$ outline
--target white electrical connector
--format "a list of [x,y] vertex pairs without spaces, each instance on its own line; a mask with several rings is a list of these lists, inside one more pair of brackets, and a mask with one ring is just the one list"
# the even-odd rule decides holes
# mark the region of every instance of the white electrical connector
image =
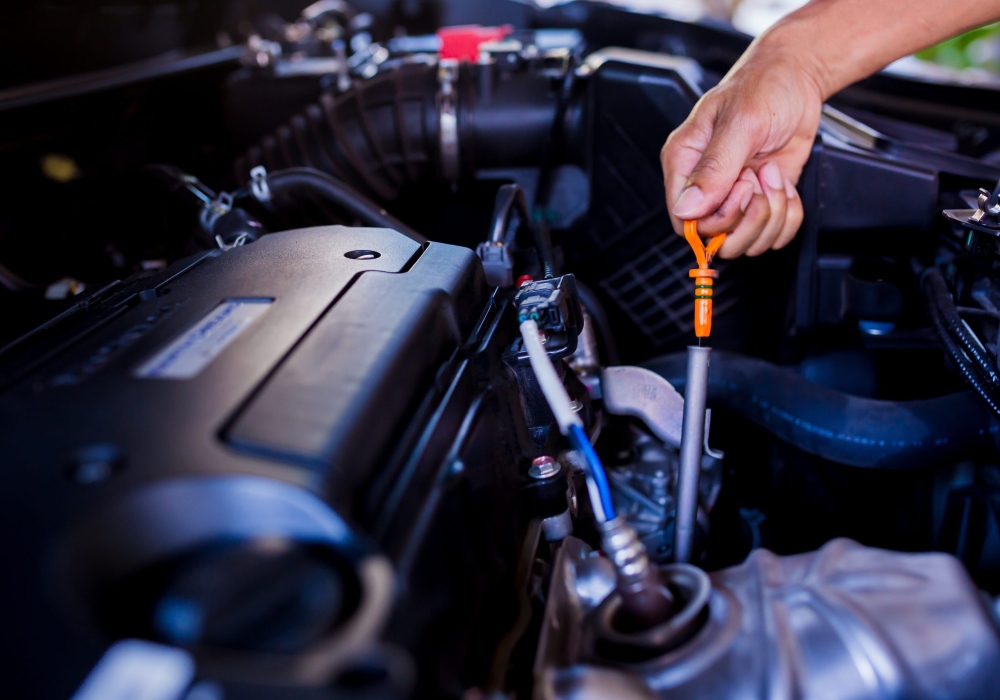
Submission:
[[559,427],[562,434],[568,435],[571,427],[584,425],[579,416],[573,409],[572,402],[541,341],[538,326],[534,320],[527,320],[519,325],[525,349],[529,357],[530,364]]

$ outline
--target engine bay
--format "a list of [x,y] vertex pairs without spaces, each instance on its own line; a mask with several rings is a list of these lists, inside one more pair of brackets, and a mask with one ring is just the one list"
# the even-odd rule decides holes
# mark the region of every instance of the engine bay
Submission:
[[[301,8],[272,3],[162,3],[123,13],[21,6],[0,21],[0,45],[33,57],[0,73],[0,395],[4,552],[3,697],[177,700],[367,698],[992,698],[1000,684],[1000,470],[1000,119],[995,90],[879,74],[830,100],[798,188],[806,217],[792,246],[757,257],[699,261],[668,218],[659,153],[665,140],[750,43],[734,29],[578,0],[545,9],[519,2],[320,2]],[[697,304],[710,299],[711,349],[695,342]],[[51,38],[34,47],[13,34],[57,17]],[[63,26],[87,19],[86,40],[56,46]]]

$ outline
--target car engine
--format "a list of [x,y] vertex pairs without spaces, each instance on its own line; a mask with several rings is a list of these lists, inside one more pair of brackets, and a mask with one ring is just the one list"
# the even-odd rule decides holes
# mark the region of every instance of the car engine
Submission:
[[[792,246],[757,257],[700,264],[668,218],[660,160],[662,143],[746,49],[750,38],[711,21],[687,22],[597,2],[150,2],[101,1],[83,4],[22,3],[0,11],[0,96],[0,478],[4,537],[2,697],[154,700],[818,698],[991,698],[1000,693],[1000,461],[1000,117],[996,89],[881,73],[830,100],[799,187],[806,218]],[[714,316],[711,343],[697,344],[694,305],[707,301]]]

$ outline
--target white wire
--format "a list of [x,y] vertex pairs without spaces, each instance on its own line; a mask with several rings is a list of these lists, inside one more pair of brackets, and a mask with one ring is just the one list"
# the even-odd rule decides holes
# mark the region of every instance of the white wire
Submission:
[[585,473],[585,482],[587,487],[590,504],[594,512],[594,516],[598,523],[602,523],[607,522],[608,518],[604,508],[600,492],[595,480],[587,470]]
[[519,325],[525,349],[528,354],[531,366],[562,434],[567,436],[571,425],[583,425],[579,415],[573,409],[571,399],[542,344],[536,322],[532,320],[527,320]]
[[[562,434],[568,435],[571,426],[577,425],[582,427],[583,423],[578,414],[573,411],[572,402],[549,357],[542,344],[536,322],[528,319],[520,325],[521,335],[534,373]],[[607,520],[599,489],[591,473],[589,464],[585,470],[587,489],[595,516],[600,523]],[[581,453],[580,460],[587,464]]]
[[599,489],[591,474],[589,465],[581,452],[575,450],[567,453],[567,459],[573,468],[581,472],[585,475],[585,482],[588,492],[590,502],[596,519],[598,523],[606,522],[608,519],[604,509]]

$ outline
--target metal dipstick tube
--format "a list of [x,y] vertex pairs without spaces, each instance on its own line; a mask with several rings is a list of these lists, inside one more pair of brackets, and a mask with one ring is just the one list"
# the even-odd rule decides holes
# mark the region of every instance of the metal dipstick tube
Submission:
[[676,502],[675,540],[674,544],[675,560],[680,563],[689,563],[692,557],[699,496],[699,482],[704,441],[708,383],[711,349],[707,347],[688,347],[688,360],[682,433]]

